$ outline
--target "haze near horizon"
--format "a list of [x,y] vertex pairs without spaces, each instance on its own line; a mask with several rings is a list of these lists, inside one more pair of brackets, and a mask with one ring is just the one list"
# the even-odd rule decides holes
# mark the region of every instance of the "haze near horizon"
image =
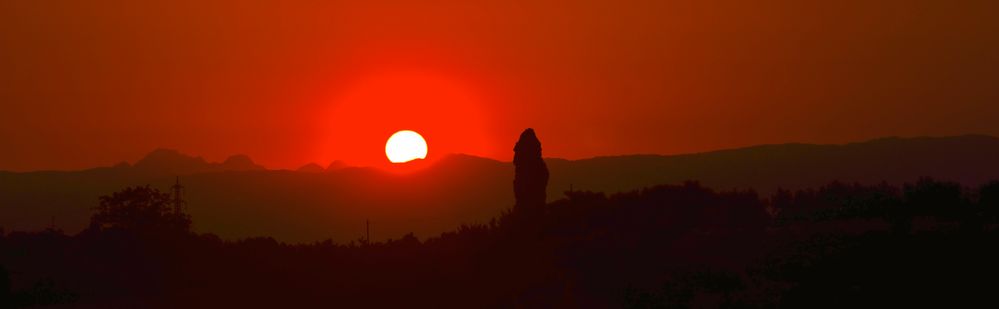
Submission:
[[47,2],[6,0],[0,6],[0,100],[4,108],[0,121],[0,170],[63,170],[112,165],[163,146],[219,161],[240,152],[269,167],[293,169],[310,162],[341,160],[356,165],[383,164],[383,143],[393,131],[412,129],[424,134],[434,154],[462,153],[502,160],[508,157],[506,138],[530,126],[544,133],[547,156],[574,159],[606,155],[687,153],[774,143],[843,143],[887,136],[941,136],[973,133],[999,135],[999,43],[993,31],[999,27],[995,1],[841,1],[826,4],[776,0],[729,3],[634,1],[623,3],[534,1],[517,5],[502,1],[414,3],[402,1],[385,6],[347,1],[290,1],[276,7],[242,1]]

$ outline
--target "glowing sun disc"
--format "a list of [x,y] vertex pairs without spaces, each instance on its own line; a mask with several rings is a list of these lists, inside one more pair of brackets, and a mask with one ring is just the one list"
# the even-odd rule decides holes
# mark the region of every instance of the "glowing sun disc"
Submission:
[[385,152],[389,161],[393,163],[402,163],[411,161],[417,159],[425,159],[428,151],[428,147],[424,138],[416,132],[409,130],[403,130],[395,133],[387,140],[385,147]]

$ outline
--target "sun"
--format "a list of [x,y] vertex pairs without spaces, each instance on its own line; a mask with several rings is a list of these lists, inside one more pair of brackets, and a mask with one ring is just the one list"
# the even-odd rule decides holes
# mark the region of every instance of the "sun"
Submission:
[[417,132],[409,130],[402,130],[393,134],[387,141],[385,147],[385,152],[389,161],[393,163],[403,163],[418,159],[425,159],[428,152],[428,146],[425,139]]

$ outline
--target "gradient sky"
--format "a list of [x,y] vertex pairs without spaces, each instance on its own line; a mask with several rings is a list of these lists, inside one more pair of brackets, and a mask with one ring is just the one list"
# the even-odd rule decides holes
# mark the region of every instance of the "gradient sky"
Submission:
[[243,153],[271,168],[294,168],[313,161],[324,165],[338,158],[354,164],[384,163],[383,143],[394,130],[415,129],[430,142],[430,157],[456,151],[510,161],[514,142],[523,128],[535,127],[548,156],[572,158],[637,153],[670,154],[782,142],[839,143],[888,136],[949,135],[970,133],[999,134],[999,1],[890,0],[886,1],[515,1],[505,0],[473,1],[120,1],[0,1],[0,170],[78,169],[136,160],[154,148],[165,147],[219,161],[232,154]]

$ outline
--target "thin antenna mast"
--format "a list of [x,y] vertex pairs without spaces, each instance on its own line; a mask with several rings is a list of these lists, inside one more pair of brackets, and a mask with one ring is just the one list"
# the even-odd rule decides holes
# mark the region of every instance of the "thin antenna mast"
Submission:
[[184,208],[184,201],[182,196],[184,187],[179,183],[179,175],[176,179],[176,182],[174,186],[172,186],[173,194],[172,200],[173,208],[174,213],[178,214],[183,212]]

